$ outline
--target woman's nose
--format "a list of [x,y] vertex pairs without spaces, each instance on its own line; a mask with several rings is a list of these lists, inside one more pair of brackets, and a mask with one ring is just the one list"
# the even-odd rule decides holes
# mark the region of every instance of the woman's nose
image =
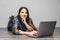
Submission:
[[26,13],[23,14],[26,15]]
[[23,15],[26,16],[26,14]]

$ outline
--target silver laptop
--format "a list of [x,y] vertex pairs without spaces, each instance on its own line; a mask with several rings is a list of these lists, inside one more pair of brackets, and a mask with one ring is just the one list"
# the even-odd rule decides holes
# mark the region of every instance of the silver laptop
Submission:
[[56,21],[42,21],[44,22],[40,22],[39,27],[37,30],[39,30],[36,32],[39,32],[35,35],[28,35],[31,37],[40,37],[51,36],[53,35],[56,24]]

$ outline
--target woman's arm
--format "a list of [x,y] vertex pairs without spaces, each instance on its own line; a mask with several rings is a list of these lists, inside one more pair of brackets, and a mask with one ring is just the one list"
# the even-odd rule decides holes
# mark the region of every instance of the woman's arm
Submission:
[[23,22],[26,26],[26,28],[30,31],[34,31],[32,30],[36,31],[36,29],[30,17],[29,22],[29,24],[27,23],[25,18],[23,18],[22,22],[23,20]]
[[17,17],[16,16],[13,20],[13,25],[12,30],[13,34],[19,34],[18,29],[18,24],[19,22]]
[[37,31],[33,31],[29,32],[25,31],[20,31],[19,33],[23,35],[33,35],[37,34]]
[[15,28],[13,28],[13,33],[16,34],[28,35],[33,35],[37,33],[36,31],[30,31],[32,32],[24,31],[18,30],[17,27]]
[[31,28],[33,27],[31,26],[25,22],[25,24],[27,28],[29,31],[33,31],[35,29]]

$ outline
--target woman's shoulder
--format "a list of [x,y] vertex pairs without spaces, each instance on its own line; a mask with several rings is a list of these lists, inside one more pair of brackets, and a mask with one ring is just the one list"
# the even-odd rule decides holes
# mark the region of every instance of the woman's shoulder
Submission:
[[18,17],[17,16],[13,18],[15,19],[12,19],[18,21]]

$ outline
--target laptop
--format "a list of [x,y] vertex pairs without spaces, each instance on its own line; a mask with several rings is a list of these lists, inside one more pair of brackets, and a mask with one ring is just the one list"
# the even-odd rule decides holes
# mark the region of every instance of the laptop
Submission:
[[41,23],[40,21],[39,28],[36,30],[38,30],[36,35],[27,35],[30,37],[43,37],[48,36],[52,36],[54,32],[56,24],[56,21],[42,21]]

